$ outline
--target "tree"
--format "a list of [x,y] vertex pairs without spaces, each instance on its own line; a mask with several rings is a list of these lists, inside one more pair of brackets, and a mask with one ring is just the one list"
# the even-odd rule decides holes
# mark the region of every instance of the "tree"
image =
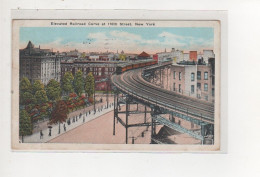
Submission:
[[21,92],[20,95],[20,104],[25,105],[31,104],[35,104],[36,102],[35,96],[30,93],[31,92]]
[[68,95],[69,93],[73,92],[73,82],[74,78],[71,72],[66,72],[63,78],[62,79],[62,89],[65,93],[66,94]]
[[35,94],[35,98],[37,103],[39,104],[46,103],[48,100],[46,93],[46,91],[44,90],[38,90]]
[[58,100],[60,98],[61,94],[61,88],[59,82],[55,81],[57,80],[51,79],[47,85],[46,88],[46,92],[49,99],[50,100],[55,101],[53,100]]
[[22,135],[22,143],[23,141],[23,137],[27,135],[31,135],[32,133],[32,125],[30,117],[28,113],[24,110],[20,110],[19,113],[19,133],[21,137]]
[[40,80],[36,80],[32,86],[32,93],[35,94],[36,94],[37,91],[44,90],[44,85]]
[[86,92],[89,99],[90,96],[91,98],[94,92],[95,82],[94,77],[92,73],[91,71],[90,74],[89,72],[86,78],[85,90],[85,94]]
[[49,124],[57,124],[58,122],[59,126],[59,134],[60,132],[60,123],[61,123],[65,122],[67,118],[68,108],[65,102],[66,101],[60,100],[58,100],[56,105],[54,109],[51,114],[51,118]]
[[84,89],[84,83],[83,74],[81,70],[78,70],[74,78],[74,89],[78,96],[82,96],[81,95]]
[[126,59],[126,55],[125,54],[121,54],[120,53],[119,58],[121,61],[125,61]]
[[20,92],[24,92],[22,93],[27,92],[31,93],[32,89],[31,83],[30,82],[27,77],[26,77],[22,78],[22,80],[20,82]]

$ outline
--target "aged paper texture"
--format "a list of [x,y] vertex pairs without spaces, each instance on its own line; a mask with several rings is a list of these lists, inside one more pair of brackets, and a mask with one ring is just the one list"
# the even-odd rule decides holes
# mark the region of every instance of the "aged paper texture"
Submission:
[[145,20],[91,19],[81,20],[21,19],[13,19],[12,34],[12,54],[13,58],[12,79],[12,146],[13,150],[43,150],[118,151],[133,151],[142,152],[159,151],[163,152],[172,151],[197,152],[220,151],[220,28],[221,22],[217,20],[165,20],[151,19]]

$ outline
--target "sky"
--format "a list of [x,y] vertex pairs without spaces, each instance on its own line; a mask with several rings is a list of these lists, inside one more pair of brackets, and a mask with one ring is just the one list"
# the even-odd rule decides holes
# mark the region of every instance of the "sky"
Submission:
[[30,40],[36,47],[40,47],[44,49],[53,49],[53,51],[58,51],[62,52],[76,49],[82,52],[103,52],[107,51],[112,52],[123,51],[126,53],[139,53],[143,51],[151,54],[164,51],[165,49],[169,51],[173,48],[186,51],[196,50],[201,51],[204,49],[213,49],[214,41],[214,28],[204,27],[159,27],[147,28],[125,27],[20,27],[20,49],[24,49]]

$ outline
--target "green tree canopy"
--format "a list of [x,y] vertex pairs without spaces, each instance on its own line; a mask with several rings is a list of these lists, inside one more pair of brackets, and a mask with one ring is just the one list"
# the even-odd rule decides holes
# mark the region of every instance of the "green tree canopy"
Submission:
[[44,90],[44,85],[40,80],[36,80],[32,86],[33,95],[34,93],[35,95],[37,91]]
[[60,83],[53,79],[51,79],[47,85],[46,88],[46,92],[49,99],[50,100],[55,101],[53,100],[58,100],[60,98],[61,94],[61,90]]
[[22,80],[20,82],[20,92],[30,92],[28,93],[32,92],[32,87],[30,82],[28,78],[26,77],[22,78]]
[[124,54],[120,54],[119,57],[120,60],[125,61],[126,59],[126,55]]
[[90,74],[89,72],[86,78],[85,88],[85,92],[89,98],[90,97],[93,95],[95,87],[95,82],[94,77],[91,71]]
[[77,95],[80,96],[81,96],[82,93],[84,89],[84,81],[83,74],[81,70],[78,70],[76,73],[76,74],[74,78],[74,89]]
[[68,73],[67,71],[62,79],[62,89],[67,95],[72,92],[73,92],[73,82],[74,78],[71,72],[69,71]]
[[31,135],[32,133],[32,125],[30,117],[28,113],[24,110],[20,110],[19,113],[20,114],[19,117],[19,132],[20,136],[22,136]]
[[20,95],[20,104],[25,105],[31,104],[35,104],[36,102],[35,96],[30,93],[31,92],[21,92]]
[[44,90],[38,90],[35,94],[35,98],[37,103],[39,104],[46,103],[48,100],[46,93],[46,91]]

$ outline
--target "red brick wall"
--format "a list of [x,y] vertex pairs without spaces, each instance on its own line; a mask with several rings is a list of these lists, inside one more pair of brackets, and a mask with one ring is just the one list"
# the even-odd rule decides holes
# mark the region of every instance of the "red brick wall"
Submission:
[[197,61],[197,51],[190,51],[190,56],[189,54],[190,58],[190,61]]

